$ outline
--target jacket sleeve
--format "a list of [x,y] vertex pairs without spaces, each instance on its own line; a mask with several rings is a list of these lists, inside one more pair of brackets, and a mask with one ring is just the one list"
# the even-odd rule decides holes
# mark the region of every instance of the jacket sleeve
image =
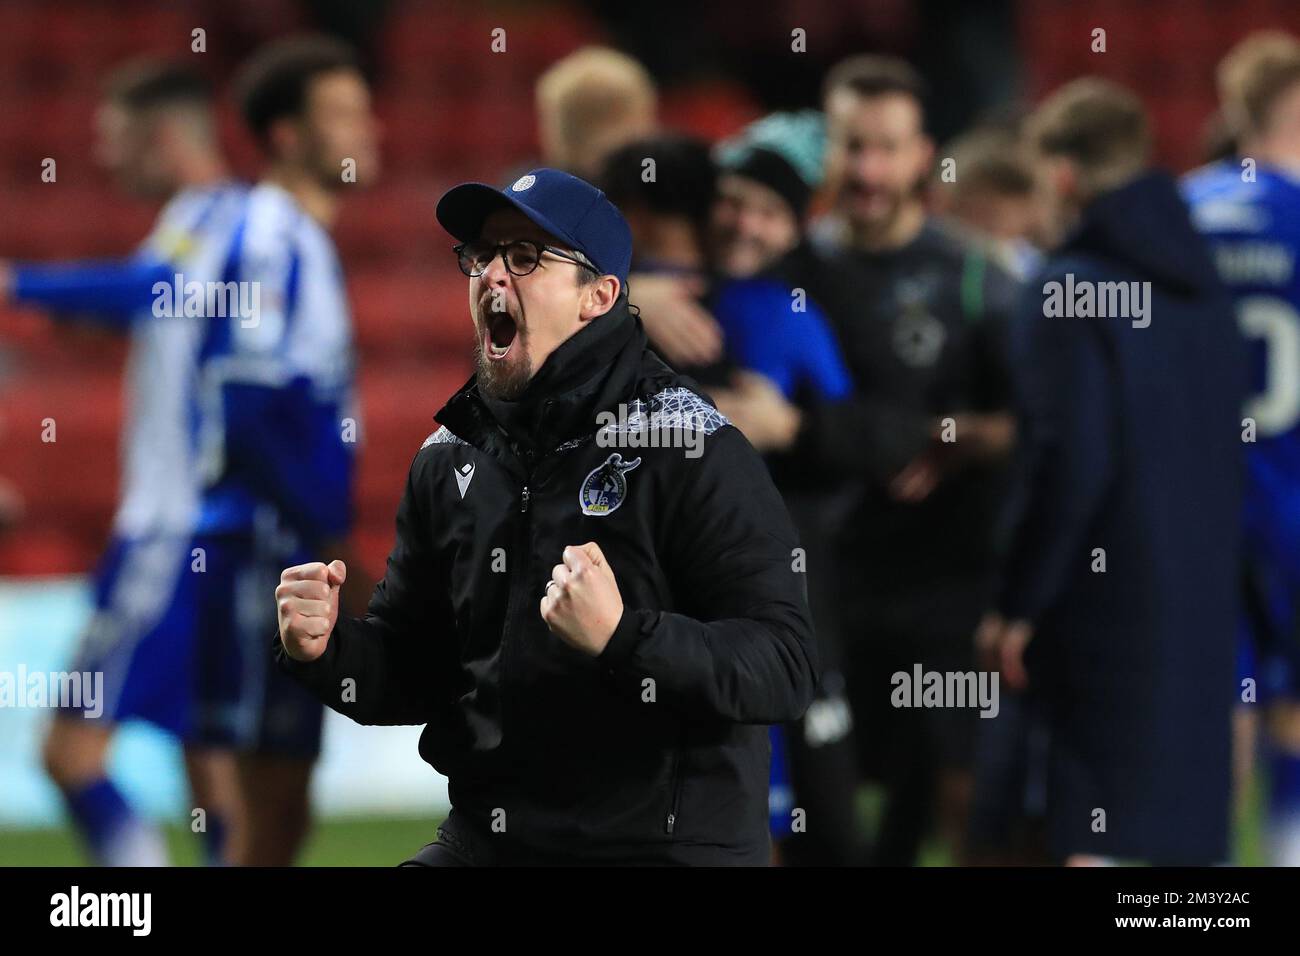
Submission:
[[442,569],[429,545],[420,494],[423,454],[414,461],[397,515],[396,541],[387,561],[386,573],[373,592],[365,618],[339,619],[323,655],[314,662],[298,662],[286,655],[277,635],[275,642],[276,659],[325,705],[363,725],[415,725],[428,723],[453,701],[453,689],[459,672],[456,645],[451,636],[452,614]]
[[615,675],[655,680],[657,698],[693,716],[743,723],[778,723],[800,718],[812,699],[817,663],[802,560],[791,520],[759,456],[735,428],[727,425],[706,437],[702,456],[688,460],[679,499],[660,520],[670,521],[664,564],[682,613],[627,608],[599,660]]
[[1117,385],[1102,331],[1092,319],[1043,317],[1041,296],[1030,290],[1025,297],[1026,306],[1014,328],[1014,363],[1018,382],[1019,424],[1022,437],[1019,496],[998,608],[1006,618],[1035,620],[1059,598],[1071,573],[1088,557],[1086,535],[1100,509],[1103,497],[1113,481],[1117,457]]
[[105,324],[126,326],[148,310],[158,294],[156,285],[170,286],[176,268],[166,261],[145,254],[123,259],[42,264],[19,264],[14,267],[12,297],[15,302],[52,309],[56,318],[67,313],[90,314]]
[[800,352],[802,380],[819,400],[830,402],[844,400],[853,394],[852,377],[844,360],[839,344],[824,315],[815,304],[810,304],[803,317],[799,330],[802,340]]

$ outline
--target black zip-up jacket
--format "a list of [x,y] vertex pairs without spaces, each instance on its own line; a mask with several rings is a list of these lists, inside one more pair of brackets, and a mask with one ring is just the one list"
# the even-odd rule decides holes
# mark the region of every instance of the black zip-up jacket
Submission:
[[[339,620],[323,656],[310,664],[276,657],[329,707],[363,724],[425,724],[419,754],[447,777],[453,810],[441,836],[487,860],[767,864],[769,724],[799,719],[813,696],[816,656],[796,533],[761,460],[739,431],[647,348],[640,321],[621,302],[555,349],[517,402],[484,397],[472,378],[435,417],[441,425],[415,456],[397,518],[397,540],[364,619]],[[596,541],[616,577],[625,610],[610,642],[598,658],[581,653],[550,632],[539,613],[544,587],[565,546]],[[660,447],[634,447],[637,437],[655,438]]]

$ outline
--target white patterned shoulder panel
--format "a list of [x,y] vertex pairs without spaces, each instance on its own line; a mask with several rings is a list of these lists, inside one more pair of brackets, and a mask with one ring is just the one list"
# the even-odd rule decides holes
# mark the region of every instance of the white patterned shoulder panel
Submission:
[[454,434],[445,426],[439,426],[441,427],[425,439],[420,449],[436,444],[459,444],[464,445],[468,443]]
[[[699,395],[688,388],[676,386],[664,390],[652,396],[648,402],[638,399],[620,408],[615,421],[602,420],[603,430],[621,433],[637,431],[678,429],[699,432],[708,435],[731,423],[726,417]],[[611,418],[613,413],[605,413]]]

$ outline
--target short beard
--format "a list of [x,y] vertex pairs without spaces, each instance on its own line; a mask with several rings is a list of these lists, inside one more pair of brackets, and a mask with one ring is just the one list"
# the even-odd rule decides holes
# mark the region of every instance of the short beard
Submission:
[[890,195],[890,208],[883,214],[879,214],[871,218],[854,218],[853,226],[861,231],[874,234],[885,232],[899,219],[908,200],[908,193]]
[[[526,388],[532,377],[532,367],[526,351],[524,353],[524,362],[518,365],[492,361],[485,355],[481,340],[475,351],[475,358],[477,374],[476,382],[481,392],[489,397],[504,401],[517,400]],[[515,348],[524,348],[524,342],[515,342]]]

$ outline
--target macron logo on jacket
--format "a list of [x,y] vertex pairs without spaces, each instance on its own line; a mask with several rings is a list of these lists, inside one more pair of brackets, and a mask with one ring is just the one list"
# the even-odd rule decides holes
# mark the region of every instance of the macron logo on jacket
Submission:
[[463,500],[467,490],[473,478],[475,468],[474,464],[470,462],[461,467],[454,470],[461,499]]

